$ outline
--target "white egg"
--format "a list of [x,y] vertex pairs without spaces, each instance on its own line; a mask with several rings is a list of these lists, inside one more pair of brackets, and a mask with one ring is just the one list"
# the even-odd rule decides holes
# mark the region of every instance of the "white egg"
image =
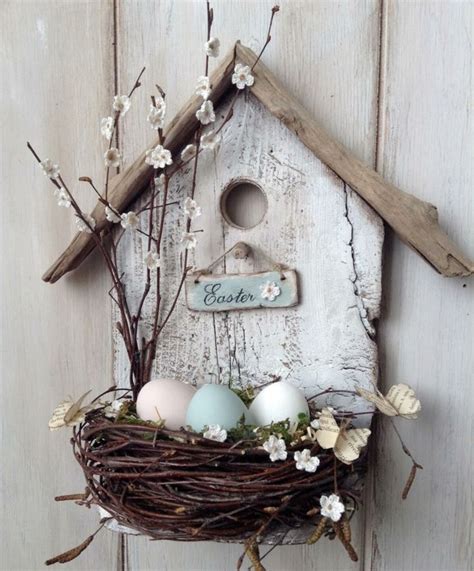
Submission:
[[250,410],[258,426],[266,426],[273,422],[283,421],[288,419],[292,422],[297,422],[299,413],[309,414],[309,409],[307,401],[303,392],[288,382],[282,381],[271,384],[266,387],[259,393],[250,406]]
[[178,430],[186,425],[186,415],[188,406],[196,391],[193,386],[174,379],[159,379],[150,381],[143,386],[138,395],[136,405],[138,415],[141,419],[156,421],[164,419],[166,428],[172,430]]

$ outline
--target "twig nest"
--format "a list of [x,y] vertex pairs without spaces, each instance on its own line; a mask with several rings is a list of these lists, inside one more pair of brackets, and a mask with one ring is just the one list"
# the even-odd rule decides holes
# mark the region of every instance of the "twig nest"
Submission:
[[254,420],[248,409],[240,398],[231,390],[225,386],[214,384],[206,384],[199,389],[193,397],[189,405],[186,417],[186,424],[192,427],[194,431],[201,432],[206,426],[217,425],[227,430],[234,428],[244,415],[246,424],[254,424]]
[[281,381],[272,384],[264,388],[256,397],[250,406],[250,410],[258,426],[265,426],[275,422],[279,422],[288,419],[292,422],[298,422],[300,414],[309,415],[309,409],[307,401],[302,391],[286,381]]
[[178,380],[164,378],[150,381],[143,386],[138,395],[136,406],[138,416],[143,420],[158,421],[163,420],[167,428],[171,430],[178,430],[186,425],[186,413],[190,402],[196,393],[196,389],[192,385],[184,383]]

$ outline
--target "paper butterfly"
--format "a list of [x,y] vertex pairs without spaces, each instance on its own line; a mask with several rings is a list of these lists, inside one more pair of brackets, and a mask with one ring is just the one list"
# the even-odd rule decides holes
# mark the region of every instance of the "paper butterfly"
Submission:
[[85,419],[85,414],[94,408],[92,404],[81,408],[81,406],[85,398],[91,391],[89,390],[75,402],[73,400],[69,399],[63,401],[56,407],[48,424],[51,431],[56,430],[64,426],[72,427],[77,425]]
[[400,416],[407,419],[417,419],[417,414],[421,409],[420,401],[416,397],[415,392],[412,388],[405,384],[399,384],[391,387],[388,393],[385,397],[376,389],[376,393],[357,387],[358,394],[373,404],[384,414],[390,416]]
[[319,419],[319,428],[316,432],[315,436],[318,443],[323,449],[328,449],[332,448],[336,457],[342,462],[346,464],[350,464],[359,457],[361,449],[367,444],[368,437],[372,432],[368,429],[362,428],[350,429],[348,430],[342,427],[339,427],[331,412],[326,408],[322,410]]

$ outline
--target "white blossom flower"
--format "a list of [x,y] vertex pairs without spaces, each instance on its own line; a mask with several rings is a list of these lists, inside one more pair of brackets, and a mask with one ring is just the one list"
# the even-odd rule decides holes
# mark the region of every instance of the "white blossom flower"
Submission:
[[191,219],[201,216],[202,212],[202,211],[201,207],[197,204],[197,202],[190,197],[187,197],[184,202],[184,209],[186,216],[187,216]]
[[183,150],[181,153],[181,159],[186,162],[194,157],[196,153],[196,145],[192,144],[188,144]]
[[271,282],[269,281],[264,284],[260,285],[261,295],[262,299],[268,299],[269,301],[273,301],[281,294],[281,290],[279,286],[277,286],[275,282]]
[[317,469],[320,463],[319,458],[315,456],[313,457],[311,456],[311,452],[309,449],[305,449],[301,451],[296,451],[294,454],[294,458],[296,465],[296,469],[303,470],[307,472],[314,473]]
[[254,77],[251,73],[251,70],[249,66],[238,63],[234,68],[234,72],[232,76],[232,84],[236,85],[237,89],[245,89],[246,86],[252,86],[254,83]]
[[262,445],[265,451],[269,453],[270,461],[274,462],[277,460],[284,460],[287,458],[287,454],[286,445],[284,440],[272,434]]
[[146,266],[149,270],[155,270],[160,267],[161,263],[160,257],[158,253],[153,251],[148,251],[145,255],[143,260]]
[[313,429],[317,430],[320,429],[320,421],[317,419],[315,419],[311,421],[310,425]]
[[40,166],[42,169],[45,175],[52,179],[56,179],[59,177],[60,173],[59,165],[54,163],[49,159],[45,159],[44,161],[40,162]]
[[200,108],[196,113],[196,117],[202,125],[206,125],[215,121],[215,115],[212,101],[206,99],[202,104]]
[[104,415],[108,418],[110,418],[115,419],[118,415],[121,409],[123,404],[124,404],[122,400],[117,399],[107,405],[104,409]]
[[197,242],[197,238],[195,233],[193,232],[184,232],[182,236],[180,242],[184,245],[185,249],[191,250],[196,248]]
[[106,139],[110,141],[112,137],[114,125],[114,121],[112,117],[109,116],[102,119],[101,122],[100,127],[101,133]]
[[212,440],[219,442],[224,442],[227,438],[227,432],[224,428],[223,430],[220,425],[216,424],[217,425],[209,425],[206,430],[203,434],[204,438]]
[[121,223],[120,221],[121,226],[125,229],[132,229],[132,230],[136,229],[139,223],[139,218],[135,212],[131,211],[129,211],[129,212],[121,214]]
[[200,76],[197,81],[195,92],[196,95],[200,96],[205,100],[207,100],[211,92],[210,85],[210,81],[208,76]]
[[71,199],[69,195],[66,190],[62,187],[54,189],[54,195],[57,199],[57,202],[58,206],[69,208],[71,205]]
[[164,189],[165,183],[165,176],[163,173],[156,177],[154,179],[154,184],[155,190],[159,191]]
[[158,145],[154,148],[146,151],[146,155],[145,162],[150,165],[151,165],[156,169],[161,168],[165,168],[166,165],[171,165],[173,161],[172,160],[172,156],[170,151],[166,149],[161,145]]
[[129,109],[131,104],[130,99],[127,95],[117,95],[114,97],[113,104],[113,110],[119,112],[122,116],[126,114]]
[[200,144],[203,149],[218,150],[222,139],[220,134],[213,131],[209,131],[209,132],[202,136],[201,135]]
[[330,518],[332,521],[336,522],[340,520],[342,513],[346,510],[338,495],[332,494],[328,497],[324,495],[320,497],[321,512],[321,516]]
[[114,147],[112,147],[106,151],[104,155],[104,162],[106,167],[117,167],[120,165],[121,159],[122,158],[120,153],[118,149]]
[[96,226],[96,222],[94,218],[91,216],[87,214],[83,214],[83,216],[87,222],[87,223],[82,219],[77,216],[76,217],[76,225],[79,231],[81,232],[90,233],[94,230]]
[[156,105],[151,104],[147,119],[153,129],[157,130],[163,128],[166,111],[166,105],[165,101],[161,96],[155,99]]
[[205,44],[205,52],[208,57],[218,57],[220,48],[220,41],[218,38],[212,37]]
[[121,217],[117,214],[115,210],[107,206],[105,208],[105,212],[106,218],[109,222],[116,223],[120,222],[121,221]]

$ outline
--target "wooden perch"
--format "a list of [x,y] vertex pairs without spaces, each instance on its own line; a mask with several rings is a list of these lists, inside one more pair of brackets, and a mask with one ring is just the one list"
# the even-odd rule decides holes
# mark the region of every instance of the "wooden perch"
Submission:
[[[401,238],[440,273],[447,277],[466,276],[473,273],[474,265],[449,238],[439,226],[436,207],[402,191],[386,181],[376,172],[361,162],[341,144],[336,141],[318,124],[298,101],[288,92],[260,60],[254,67],[255,82],[251,89],[252,94],[293,132],[324,163],[330,168],[369,204]],[[110,201],[120,212],[129,207],[146,188],[154,170],[144,162],[145,156],[144,151],[130,167],[113,179],[109,196]],[[198,125],[195,112],[199,106],[200,98],[194,95],[175,117],[166,131],[166,145],[174,155],[190,140]],[[78,267],[95,246],[90,234],[78,233],[69,246],[42,278],[47,282],[54,283],[66,273]],[[231,77],[236,60],[252,67],[257,57],[253,51],[238,43],[226,57],[211,77],[212,90],[211,99],[216,105],[231,86]],[[105,218],[104,208],[99,202],[92,213],[100,230],[106,229],[110,224]]]

